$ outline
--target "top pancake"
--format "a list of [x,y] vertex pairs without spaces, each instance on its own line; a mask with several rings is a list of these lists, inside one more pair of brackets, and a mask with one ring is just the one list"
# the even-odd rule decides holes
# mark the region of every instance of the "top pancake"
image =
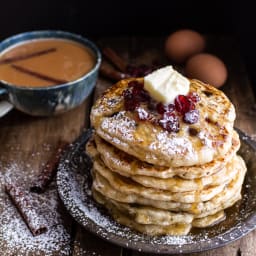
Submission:
[[117,172],[124,176],[130,177],[131,176],[147,176],[165,179],[170,178],[177,176],[183,179],[195,179],[210,176],[224,168],[227,163],[231,160],[239,149],[240,145],[239,135],[234,131],[233,132],[232,146],[228,152],[220,157],[221,158],[216,158],[212,161],[208,163],[201,165],[182,167],[175,167],[177,168],[158,166],[154,165],[143,162],[134,157],[129,155],[113,146],[102,139],[98,135],[94,136],[94,140],[90,140],[90,141],[86,146],[86,150],[89,155],[94,158],[99,154],[105,165],[110,169],[115,172]]
[[[179,132],[169,132],[163,129],[159,126],[147,121],[139,121],[135,113],[131,111],[125,111],[122,93],[127,87],[131,79],[126,79],[119,82],[104,93],[102,97],[98,99],[92,109],[91,116],[91,121],[98,135],[105,140],[121,150],[143,161],[160,166],[178,167],[183,166],[201,165],[210,162],[215,158],[227,153],[232,144],[233,124],[235,117],[235,111],[232,104],[223,92],[209,85],[207,85],[197,80],[191,80],[190,87],[190,92],[195,92],[199,95],[201,99],[196,106],[200,114],[200,118],[198,122],[192,125],[185,124],[180,117],[180,128]],[[191,128],[197,133],[190,134]],[[142,77],[136,80],[143,82]]]

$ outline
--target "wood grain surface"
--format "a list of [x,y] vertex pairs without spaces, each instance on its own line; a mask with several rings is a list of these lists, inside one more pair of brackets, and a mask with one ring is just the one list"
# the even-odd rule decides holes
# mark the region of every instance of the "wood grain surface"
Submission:
[[[11,164],[17,167],[14,171],[15,175],[20,175],[19,179],[27,186],[39,171],[42,164],[46,162],[60,139],[72,142],[80,133],[83,127],[89,126],[89,113],[91,104],[112,82],[104,78],[99,78],[94,94],[81,106],[67,113],[56,117],[42,118],[31,117],[14,110],[0,120],[0,176],[10,171]],[[0,222],[0,255],[6,256],[13,255],[37,255],[44,256],[48,255],[97,256],[141,256],[152,255],[123,249],[102,240],[89,233],[77,224],[64,209],[61,202],[56,197],[59,216],[60,227],[69,233],[68,239],[56,241],[57,246],[50,249],[35,250],[20,244],[8,241]],[[246,70],[234,39],[230,38],[209,37],[207,51],[215,54],[222,58],[228,67],[229,75],[228,80],[222,89],[230,98],[236,107],[237,115],[236,126],[256,139],[256,114],[255,99],[251,85],[248,79]],[[140,38],[128,37],[126,38],[105,38],[98,41],[99,46],[109,46],[113,48],[130,63],[137,64],[149,64],[156,61],[163,65],[169,62],[163,55],[163,38]],[[224,247],[211,251],[193,254],[197,256],[219,256],[223,255],[234,256],[256,256],[256,232],[252,232],[245,237]],[[4,203],[0,204],[0,216],[5,214],[5,207],[12,207],[1,186],[0,187],[0,198]],[[51,200],[49,192],[41,196],[46,200]],[[56,192],[56,186],[53,182],[49,189]],[[18,214],[13,207],[13,215],[18,218]],[[13,220],[5,218],[7,222]],[[37,238],[39,243],[41,238]],[[20,249],[25,248],[25,252]]]

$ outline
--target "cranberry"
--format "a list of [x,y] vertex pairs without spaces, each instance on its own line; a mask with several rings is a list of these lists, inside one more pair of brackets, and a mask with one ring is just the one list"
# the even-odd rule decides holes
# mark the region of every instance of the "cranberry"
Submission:
[[158,103],[156,106],[156,109],[159,114],[164,114],[165,110],[166,111],[165,107],[162,103]]
[[132,97],[132,92],[129,90],[124,90],[122,93],[123,96],[125,100],[133,98]]
[[140,98],[141,90],[143,90],[139,87],[135,86],[132,88],[132,93],[133,97],[135,97],[139,99]]
[[200,101],[201,99],[199,95],[195,92],[190,92],[188,96],[188,97],[192,102],[196,103]]
[[166,130],[169,132],[178,132],[180,128],[179,126],[179,122],[177,117],[175,120],[171,122],[172,121],[168,121]]
[[176,111],[183,115],[187,112],[191,110],[194,110],[195,108],[195,104],[185,96],[183,95],[178,95],[175,99],[175,107]]
[[[169,132],[178,132],[180,129],[179,119],[183,118],[184,123],[193,124],[199,121],[199,111],[195,109],[195,105],[200,99],[199,95],[195,92],[191,92],[188,96],[182,95],[178,95],[175,99],[174,104],[170,104],[166,105],[162,103],[158,103],[152,99],[146,90],[144,90],[144,84],[135,80],[128,83],[128,88],[124,90],[122,94],[124,98],[124,104],[125,110],[130,111],[135,111],[138,119],[142,121],[147,121],[153,124],[161,126],[165,130]],[[133,69],[137,72],[146,72],[146,66],[141,66]],[[145,105],[146,109],[141,107]]]
[[138,86],[134,86],[132,89],[132,94],[133,98],[140,102],[146,102],[150,100],[150,96],[149,95],[142,87]]
[[163,103],[159,103],[156,105],[156,109],[159,114],[164,114],[166,112],[173,112],[175,110],[175,106],[174,104],[164,105]]
[[137,109],[135,108],[139,106],[139,102],[136,98],[135,100],[132,93],[130,90],[127,90],[123,91],[124,100],[124,104],[125,110],[130,111]]
[[175,115],[174,113],[168,111],[166,112],[162,115],[162,119],[168,120],[173,118]]
[[129,88],[130,87],[138,87],[142,89],[143,87],[143,83],[141,83],[135,80],[131,81],[128,83]]
[[125,110],[130,111],[134,111],[138,106],[139,108],[139,102],[135,100],[125,100],[124,103]]
[[148,102],[150,101],[150,97],[148,93],[143,88],[143,83],[141,83],[137,81],[130,81],[128,84],[128,89],[124,90],[123,93],[125,109],[128,111],[132,111],[139,107],[140,103],[143,102]]
[[179,120],[177,116],[174,113],[166,112],[163,117],[163,118],[159,120],[159,125],[163,127],[162,128],[168,131],[169,132],[178,132],[179,130]]
[[191,110],[184,115],[183,120],[185,123],[192,124],[197,123],[199,119],[199,112],[196,108],[195,110]]
[[167,107],[168,112],[173,112],[175,109],[175,105],[173,104],[169,104]]

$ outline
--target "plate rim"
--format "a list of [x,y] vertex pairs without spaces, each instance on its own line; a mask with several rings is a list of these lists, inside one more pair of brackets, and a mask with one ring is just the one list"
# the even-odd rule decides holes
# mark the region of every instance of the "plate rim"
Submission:
[[14,108],[14,106],[9,102],[5,100],[0,100],[0,118],[4,116]]
[[[61,200],[68,211],[77,222],[88,231],[104,240],[112,243],[121,247],[133,250],[140,252],[160,254],[171,254],[192,253],[205,251],[222,247],[245,236],[256,228],[256,212],[250,215],[246,220],[242,222],[239,228],[239,233],[237,227],[231,228],[221,235],[224,240],[222,238],[221,242],[218,234],[216,237],[210,238],[211,242],[210,244],[207,240],[194,243],[181,244],[181,248],[178,244],[163,244],[158,245],[167,249],[164,250],[160,250],[156,248],[158,244],[151,244],[140,241],[133,241],[108,231],[97,223],[93,222],[93,220],[86,216],[82,209],[81,204],[77,204],[74,199],[67,202],[65,191],[67,190],[63,180],[65,173],[63,173],[63,166],[68,155],[77,151],[87,142],[94,130],[90,128],[83,131],[79,137],[71,144],[64,153],[61,158],[56,177],[57,189]],[[239,129],[235,128],[239,135],[240,139],[244,141],[248,144],[256,151],[256,142],[251,137],[247,135]],[[107,237],[102,234],[102,230],[106,230]],[[86,225],[84,224],[83,219],[86,219]],[[78,210],[80,212],[79,217],[77,214]],[[82,219],[80,213],[84,215]],[[232,239],[229,238],[232,233]],[[225,240],[228,235],[229,239]],[[67,174],[69,172],[65,170]]]

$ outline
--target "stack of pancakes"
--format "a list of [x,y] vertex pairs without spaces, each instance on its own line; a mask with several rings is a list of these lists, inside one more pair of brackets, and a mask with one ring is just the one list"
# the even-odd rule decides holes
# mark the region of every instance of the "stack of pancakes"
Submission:
[[[148,121],[140,121],[135,113],[124,109],[123,91],[127,89],[130,80],[122,80],[105,92],[92,108],[91,121],[95,129],[95,133],[92,139],[87,145],[86,149],[93,159],[93,183],[92,190],[94,199],[99,203],[105,206],[116,221],[140,232],[151,235],[185,235],[194,227],[201,228],[211,226],[225,219],[224,209],[230,207],[241,198],[241,189],[246,171],[246,167],[242,158],[236,154],[240,146],[238,134],[234,131],[233,126],[235,115],[234,107],[225,95],[217,89],[196,80],[190,80],[190,91],[198,94],[201,99],[196,106],[200,114],[200,120],[194,124],[188,124],[180,121],[180,132],[168,132],[160,126]],[[143,82],[143,78],[136,81]]]

